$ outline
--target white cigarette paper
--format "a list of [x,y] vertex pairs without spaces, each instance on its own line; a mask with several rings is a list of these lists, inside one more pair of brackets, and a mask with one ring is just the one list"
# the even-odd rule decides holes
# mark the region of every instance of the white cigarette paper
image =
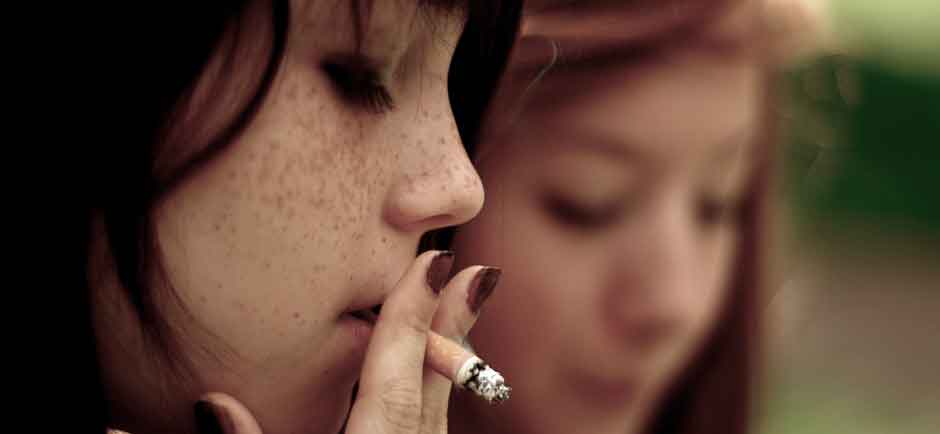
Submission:
[[491,404],[498,404],[508,399],[511,393],[511,388],[507,385],[501,374],[491,368],[479,358],[458,344],[432,331],[430,331],[428,340],[425,361],[432,369],[448,378],[459,387],[470,390]]

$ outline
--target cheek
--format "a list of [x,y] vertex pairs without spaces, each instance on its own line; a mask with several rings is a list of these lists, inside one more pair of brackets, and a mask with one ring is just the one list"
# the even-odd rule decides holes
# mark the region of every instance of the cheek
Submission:
[[683,297],[677,298],[676,308],[681,312],[686,332],[683,340],[686,344],[693,347],[704,338],[714,327],[723,306],[727,304],[727,299],[731,292],[730,287],[737,260],[737,248],[738,236],[733,229],[723,229],[721,234],[707,248],[699,250],[697,279],[692,281],[697,283],[691,286],[689,291],[683,291]]
[[736,266],[738,259],[738,246],[739,236],[737,228],[725,228],[712,248],[707,251],[703,260],[704,265],[702,272],[703,276],[708,276],[703,282],[703,292],[710,301],[704,304],[712,306],[712,310],[716,310],[729,292],[733,273],[737,271]]
[[487,201],[480,215],[459,231],[454,243],[454,249],[463,265],[486,264],[502,267],[504,271],[497,289],[484,308],[482,319],[474,329],[475,343],[484,354],[502,354],[502,363],[512,363],[555,354],[576,334],[583,333],[585,328],[573,325],[585,323],[584,317],[592,314],[586,293],[599,284],[584,277],[591,274],[587,267],[599,267],[601,263],[587,263],[586,257],[573,251],[567,237],[541,215],[537,205],[521,181],[526,178],[518,174],[508,176],[484,170],[486,179],[500,179],[499,185],[487,184]]
[[372,241],[366,228],[367,216],[377,214],[371,207],[380,189],[383,169],[361,143],[361,129],[325,97],[320,83],[300,80],[288,74],[272,92],[260,113],[240,137],[184,183],[162,205],[157,222],[173,284],[197,319],[224,341],[246,355],[274,354],[297,345],[310,346],[324,338],[323,325],[341,300],[346,287],[335,282],[350,283],[365,242]]

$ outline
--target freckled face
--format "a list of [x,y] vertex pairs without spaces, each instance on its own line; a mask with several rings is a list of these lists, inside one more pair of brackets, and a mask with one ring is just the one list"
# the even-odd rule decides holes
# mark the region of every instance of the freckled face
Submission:
[[[462,148],[448,101],[446,76],[463,23],[462,14],[415,10],[415,6],[376,1],[360,50],[356,50],[353,16],[347,2],[298,2],[291,3],[291,26],[285,57],[270,94],[246,131],[203,169],[187,179],[160,204],[156,213],[157,229],[169,278],[195,323],[213,338],[201,343],[223,357],[225,369],[203,362],[201,375],[209,388],[236,394],[263,420],[294,426],[336,428],[348,406],[352,385],[358,374],[363,348],[337,320],[353,304],[385,295],[413,258],[419,237],[429,229],[462,223],[476,214],[483,202],[480,183]],[[394,107],[378,107],[371,97],[355,94],[372,85],[387,93]],[[361,73],[368,64],[369,83],[356,82],[351,76]]]

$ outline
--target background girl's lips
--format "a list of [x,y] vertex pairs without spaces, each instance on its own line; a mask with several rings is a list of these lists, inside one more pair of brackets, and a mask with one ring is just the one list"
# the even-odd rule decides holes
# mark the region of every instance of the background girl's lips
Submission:
[[647,316],[643,318],[632,318],[628,321],[619,321],[614,318],[607,318],[607,328],[615,339],[622,341],[625,345],[629,345],[631,349],[641,354],[651,352],[665,343],[675,338],[681,329],[681,322],[665,316]]

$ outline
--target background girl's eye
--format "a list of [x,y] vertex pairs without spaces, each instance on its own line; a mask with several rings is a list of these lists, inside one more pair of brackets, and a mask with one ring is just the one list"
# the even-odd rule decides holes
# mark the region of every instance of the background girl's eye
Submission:
[[548,215],[561,224],[583,230],[597,230],[605,228],[617,221],[623,211],[619,203],[600,206],[588,206],[579,204],[574,201],[551,195],[543,198],[543,206]]
[[350,103],[375,113],[384,113],[394,109],[394,102],[386,87],[382,82],[378,73],[365,60],[354,57],[325,62],[322,67],[341,95]]
[[738,219],[738,212],[739,208],[737,201],[729,200],[723,200],[715,198],[704,197],[699,199],[695,209],[695,217],[698,224],[706,228],[711,228],[726,224],[734,224]]

